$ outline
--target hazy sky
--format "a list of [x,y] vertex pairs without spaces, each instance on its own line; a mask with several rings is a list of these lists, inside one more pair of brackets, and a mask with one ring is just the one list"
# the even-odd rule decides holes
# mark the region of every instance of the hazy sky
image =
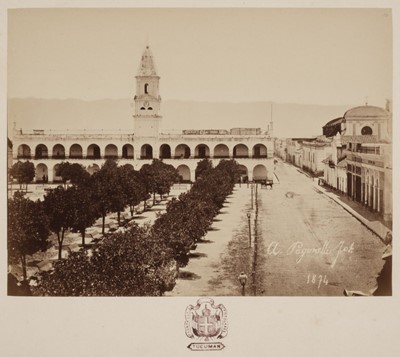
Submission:
[[207,101],[245,101],[264,100],[282,102],[321,104],[363,104],[367,95],[370,104],[383,106],[386,98],[392,98],[392,52],[391,11],[381,9],[45,9],[9,10],[8,25],[8,97],[66,98],[93,99],[133,97],[139,61],[147,39],[153,52],[158,72],[161,77],[160,92],[163,100],[172,99]]

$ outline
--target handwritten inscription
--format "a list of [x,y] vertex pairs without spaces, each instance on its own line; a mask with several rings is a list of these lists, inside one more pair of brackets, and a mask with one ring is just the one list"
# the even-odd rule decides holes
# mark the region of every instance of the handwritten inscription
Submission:
[[272,256],[277,256],[281,254],[292,255],[296,256],[296,264],[298,264],[307,256],[315,255],[326,256],[330,256],[334,259],[331,264],[332,269],[336,264],[339,257],[345,254],[352,254],[354,251],[354,242],[349,245],[345,245],[345,241],[340,241],[338,244],[332,245],[330,241],[325,241],[322,246],[318,247],[305,247],[303,242],[299,241],[294,242],[283,252],[278,242],[272,241],[267,248],[267,255]]
[[313,284],[317,285],[318,289],[320,288],[322,284],[327,285],[328,285],[328,280],[326,275],[321,275],[313,274],[309,273],[307,276],[307,284]]

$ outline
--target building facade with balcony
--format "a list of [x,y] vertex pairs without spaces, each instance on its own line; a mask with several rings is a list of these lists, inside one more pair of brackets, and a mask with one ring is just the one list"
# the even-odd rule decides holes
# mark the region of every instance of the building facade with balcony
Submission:
[[275,156],[280,158],[285,161],[286,161],[287,151],[287,139],[285,138],[275,138],[274,145],[274,154]]
[[344,193],[372,210],[381,214],[385,220],[392,220],[392,164],[391,113],[388,104],[386,109],[373,106],[366,105],[349,109],[341,119],[334,119],[339,126],[331,134],[335,135],[332,142],[330,156],[324,161],[325,167],[324,171],[325,182],[330,186]]
[[307,172],[316,177],[324,175],[324,161],[329,154],[331,149],[331,139],[326,137],[327,136],[322,135],[310,141],[304,141],[302,145],[303,153],[302,169]]
[[34,130],[30,132],[15,129],[13,137],[13,159],[18,160],[28,160],[34,163],[36,171],[35,182],[42,182],[44,176],[51,182],[57,182],[62,179],[56,175],[58,165],[63,161],[83,164],[91,174],[98,171],[106,159],[117,159],[119,165],[130,164],[137,170],[153,159],[161,159],[177,168],[184,181],[191,181],[195,179],[194,173],[198,161],[204,158],[210,158],[216,166],[221,159],[234,159],[240,164],[242,175],[251,180],[269,178],[273,171],[273,158],[274,149],[273,140],[269,133],[262,133],[260,128],[235,128],[228,130],[183,130],[181,134],[160,133],[160,125],[162,118],[160,113],[161,103],[161,98],[159,94],[159,81],[151,49],[147,46],[142,55],[138,72],[136,77],[136,94],[133,99],[134,103],[134,133],[117,131],[113,133],[95,132],[55,132],[48,130]]

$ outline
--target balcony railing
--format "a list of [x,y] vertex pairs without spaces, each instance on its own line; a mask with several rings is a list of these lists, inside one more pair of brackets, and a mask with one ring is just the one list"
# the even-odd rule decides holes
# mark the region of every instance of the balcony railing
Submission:
[[177,159],[189,159],[194,157],[190,156],[186,156],[182,154],[183,155],[176,155],[172,158]]
[[[134,155],[125,155],[120,157],[117,155],[88,155],[76,154],[70,155],[60,154],[50,156],[48,155],[34,156],[33,159],[37,160],[46,159],[62,160],[69,159],[86,159],[91,160],[114,159],[134,159]],[[207,155],[197,155],[193,156],[175,155],[176,156],[158,157],[161,159],[174,159],[178,160],[191,159],[266,159],[269,157],[266,155],[255,155],[251,156],[247,155],[237,155],[233,156],[229,155],[217,155],[213,156]],[[32,156],[33,155],[18,155],[16,159],[32,159]],[[154,156],[148,155],[141,155],[140,158],[142,160],[152,160]],[[379,155],[379,151],[369,151],[365,153],[374,153]]]
[[356,152],[360,153],[371,154],[380,155],[380,147],[360,147],[362,148],[357,148]]
[[65,157],[65,154],[55,154],[57,155],[53,155],[52,158],[53,159],[65,159],[66,155]]
[[96,160],[97,159],[101,159],[101,156],[99,155],[87,155],[86,158],[88,159],[92,159]]
[[17,157],[17,159],[31,159],[32,157],[32,155],[28,154],[18,154]]

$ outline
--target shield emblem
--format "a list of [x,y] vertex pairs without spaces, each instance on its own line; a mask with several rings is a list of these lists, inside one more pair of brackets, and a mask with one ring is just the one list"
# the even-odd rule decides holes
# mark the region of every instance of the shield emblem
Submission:
[[212,339],[224,338],[227,334],[227,325],[226,310],[224,306],[220,304],[215,306],[213,300],[209,298],[203,298],[198,300],[196,306],[190,305],[187,308],[185,314],[185,330],[187,337],[208,341]]

